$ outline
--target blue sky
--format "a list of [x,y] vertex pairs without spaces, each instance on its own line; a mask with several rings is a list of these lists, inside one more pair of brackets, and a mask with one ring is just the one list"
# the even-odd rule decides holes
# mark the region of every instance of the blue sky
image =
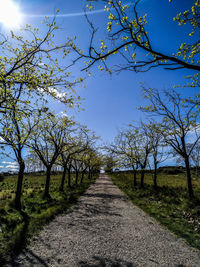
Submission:
[[[83,98],[82,105],[85,111],[75,112],[69,112],[76,117],[74,118],[81,123],[86,125],[93,130],[102,138],[103,142],[108,142],[113,140],[117,133],[117,129],[124,127],[132,121],[139,121],[145,116],[136,108],[144,103],[140,90],[140,81],[148,86],[158,88],[162,90],[184,82],[183,77],[194,72],[185,70],[181,71],[168,71],[161,68],[144,73],[123,72],[118,75],[110,75],[94,70],[92,76],[87,79],[85,83],[85,88],[79,87],[76,88],[78,94]],[[54,14],[56,9],[60,9],[59,15],[68,14],[67,16],[62,16],[57,18],[57,23],[63,29],[59,31],[58,40],[62,42],[68,36],[77,36],[77,42],[81,48],[87,49],[90,36],[87,23],[84,16],[77,16],[77,13],[81,13],[86,2],[83,0],[17,0],[15,2],[19,5],[20,11],[24,14],[23,19],[24,24],[28,23],[39,27],[41,32],[44,30],[41,24],[42,16]],[[175,0],[171,3],[167,0],[143,0],[140,9],[141,13],[147,13],[148,27],[149,34],[155,48],[168,54],[177,49],[182,41],[188,41],[185,35],[189,30],[186,26],[184,30],[173,21],[173,17],[179,12],[190,8],[192,0]],[[100,29],[100,35],[104,33],[103,29],[105,24],[105,12],[100,13],[96,13],[90,16],[92,20]],[[194,95],[194,89],[179,89],[184,96]],[[51,103],[57,112],[63,111],[66,108],[61,104]],[[74,68],[74,77],[80,76],[79,65]],[[97,5],[97,10],[102,9],[103,5],[99,2]],[[117,59],[113,58],[112,63]]]

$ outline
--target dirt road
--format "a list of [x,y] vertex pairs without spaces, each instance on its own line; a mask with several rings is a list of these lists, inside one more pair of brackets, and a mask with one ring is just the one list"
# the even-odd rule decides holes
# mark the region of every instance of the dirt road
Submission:
[[198,252],[187,245],[182,239],[178,238],[162,227],[158,223],[132,204],[125,196],[112,182],[108,176],[104,175],[100,175],[100,177],[79,200],[77,204],[70,209],[67,213],[59,216],[41,231],[41,233],[34,239],[29,247],[24,250],[10,266],[43,266],[92,267],[99,266],[104,267],[108,266],[117,267],[127,267],[144,266],[148,267],[155,266],[180,266],[200,266],[200,257]]

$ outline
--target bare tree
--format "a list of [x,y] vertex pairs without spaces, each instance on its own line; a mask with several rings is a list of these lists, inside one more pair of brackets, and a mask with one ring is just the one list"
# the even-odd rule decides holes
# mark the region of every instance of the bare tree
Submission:
[[194,132],[198,133],[199,126],[198,119],[199,113],[194,103],[185,102],[178,93],[173,90],[165,91],[161,94],[158,90],[150,88],[148,89],[144,88],[143,92],[145,97],[149,100],[150,104],[148,107],[140,108],[143,112],[147,112],[159,116],[161,120],[160,126],[160,130],[166,143],[176,151],[183,159],[185,164],[187,176],[187,181],[189,197],[192,198],[194,197],[190,167],[190,160],[191,154],[195,146],[200,138],[200,134],[196,135],[195,140],[193,144],[190,149],[187,149],[187,138],[190,133],[196,131]]

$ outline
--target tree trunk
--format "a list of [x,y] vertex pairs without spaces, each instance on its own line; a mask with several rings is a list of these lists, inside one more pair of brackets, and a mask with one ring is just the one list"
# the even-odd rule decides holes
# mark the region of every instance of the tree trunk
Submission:
[[82,184],[84,179],[84,170],[83,172],[82,170],[81,179],[80,183]]
[[92,178],[91,177],[91,169],[89,167],[88,174],[88,179]]
[[69,188],[73,187],[71,185],[71,164],[68,168],[68,188]]
[[75,184],[78,185],[78,180],[79,172],[77,171],[75,171]]
[[157,163],[158,162],[154,161],[154,176],[153,177],[154,187],[156,190],[158,186],[157,185]]
[[140,187],[143,188],[144,188],[144,174],[145,172],[143,168],[141,171],[141,180]]
[[137,186],[137,173],[135,169],[133,170],[134,178],[134,186]]
[[15,207],[17,210],[21,210],[21,198],[22,192],[23,178],[24,174],[25,164],[23,160],[21,160],[21,162],[19,164],[19,169],[18,176],[17,187],[15,199]]
[[185,157],[185,164],[187,177],[187,181],[188,191],[189,197],[191,200],[194,196],[193,190],[192,181],[191,175],[190,168],[189,158],[187,157]]
[[47,167],[46,180],[45,189],[44,194],[44,198],[50,198],[49,190],[50,184],[51,171],[51,167],[49,166]]
[[64,186],[65,180],[67,169],[65,166],[63,172],[60,186],[59,191],[63,192],[64,190]]
[[140,187],[143,188],[144,188],[144,178],[145,170],[147,163],[148,156],[148,152],[146,151],[145,159],[143,164],[141,164],[141,182]]
[[196,176],[198,176],[198,168],[199,168],[197,164],[196,166]]

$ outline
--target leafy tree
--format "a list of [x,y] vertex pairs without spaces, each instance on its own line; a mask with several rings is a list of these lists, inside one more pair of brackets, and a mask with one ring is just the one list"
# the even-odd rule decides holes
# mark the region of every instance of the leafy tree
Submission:
[[[198,175],[199,168],[200,158],[200,144],[198,140],[197,144],[196,144],[191,152],[191,159],[196,169],[196,175]],[[189,143],[189,148],[192,148],[193,144],[194,145],[192,142],[190,145]]]
[[[182,43],[177,51],[172,54],[167,54],[166,52],[162,51],[153,44],[151,37],[147,30],[147,14],[139,14],[138,7],[142,1],[139,0],[125,4],[125,1],[113,0],[103,0],[105,13],[108,13],[107,22],[107,32],[106,41],[101,38],[99,47],[96,38],[95,38],[97,30],[91,21],[87,17],[91,30],[91,37],[89,45],[88,53],[84,53],[80,50],[75,48],[75,49],[81,59],[83,57],[87,60],[85,70],[87,70],[97,62],[99,62],[99,68],[101,71],[105,70],[110,72],[110,69],[107,65],[106,61],[108,57],[118,54],[121,56],[121,64],[115,65],[114,71],[128,70],[138,72],[144,72],[156,67],[162,66],[166,69],[171,70],[183,69],[184,68],[200,72],[199,50],[200,14],[200,0],[191,1],[191,9],[181,13],[181,12],[173,19],[180,25],[190,24],[191,30],[188,43]],[[94,9],[94,0],[87,0],[91,3],[88,5],[89,9]],[[141,51],[144,52],[144,56],[142,57],[137,53]],[[183,35],[185,31],[183,27]]]
[[[143,93],[144,93],[144,97],[148,99],[151,104],[141,109],[144,113],[145,112],[159,116],[161,120],[160,125],[160,130],[167,145],[169,145],[178,154],[183,158],[185,164],[187,176],[187,181],[189,197],[192,198],[194,197],[190,167],[190,160],[191,154],[195,146],[200,139],[199,130],[199,124],[198,119],[199,113],[195,104],[190,103],[183,100],[178,93],[173,90],[168,91],[164,91],[162,95],[159,91],[155,89],[149,88],[148,89],[144,88]],[[195,131],[197,133],[195,140],[192,146],[188,149],[187,142],[188,135]]]
[[[6,106],[8,107],[5,113],[1,113],[0,126],[0,130],[1,144],[5,146],[9,146],[12,150],[14,152],[15,158],[19,165],[19,169],[17,182],[17,186],[15,200],[15,208],[19,210],[22,208],[21,201],[22,189],[23,181],[25,166],[25,162],[23,152],[25,147],[26,147],[32,133],[38,122],[37,116],[33,117],[32,112],[27,110],[27,103],[24,110],[24,105],[18,100],[14,99]],[[37,114],[40,115],[41,111],[40,109]]]
[[86,150],[86,147],[81,147],[77,146],[77,142],[76,144],[74,139],[73,142],[69,144],[70,143],[64,145],[63,150],[60,154],[59,164],[63,167],[63,173],[61,182],[60,187],[60,191],[62,191],[64,190],[64,186],[66,173],[68,170],[68,187],[71,188],[71,178],[70,180],[71,174],[71,168],[74,168],[76,172],[76,185],[78,181],[78,175],[79,169],[80,167],[78,163],[78,159],[76,159],[76,155],[79,155],[82,151]]
[[65,142],[66,132],[66,128],[71,125],[71,121],[66,117],[56,117],[53,113],[49,112],[44,114],[44,115],[40,117],[40,122],[35,130],[32,134],[32,138],[29,145],[30,146],[30,150],[34,152],[39,158],[42,162],[46,168],[47,173],[46,176],[46,180],[44,193],[44,197],[50,198],[49,192],[50,182],[51,170],[62,150],[64,146]]
[[122,167],[128,168],[132,168],[134,177],[134,186],[138,185],[137,184],[137,177],[136,179],[137,170],[139,166],[139,162],[137,150],[137,136],[138,132],[135,128],[135,130],[128,128],[130,129],[120,130],[118,134],[114,141],[114,143],[109,146],[108,149],[111,152],[116,156],[118,160],[118,164]]
[[71,156],[73,153],[72,149],[74,148],[74,140],[71,135],[71,134],[74,130],[73,127],[75,123],[74,121],[71,121],[71,124],[66,127],[65,130],[66,132],[65,137],[63,141],[64,143],[59,155],[55,163],[63,167],[63,170],[62,177],[59,189],[60,191],[64,191],[64,186],[66,174],[68,171],[68,187],[71,188],[71,166],[72,168],[71,161]]
[[147,133],[146,129],[143,124],[139,127],[135,127],[134,125],[130,124],[128,128],[119,132],[115,140],[114,144],[110,145],[109,150],[116,156],[121,167],[132,168],[134,177],[134,186],[138,185],[137,184],[137,176],[136,178],[138,168],[142,169],[141,170],[140,185],[142,189],[144,186],[144,178],[145,170],[147,166],[148,162],[148,158],[150,154],[151,150],[151,146],[150,137]]
[[78,182],[78,178],[79,166],[78,162],[81,158],[82,153],[87,151],[90,145],[95,141],[95,137],[94,136],[90,136],[90,133],[86,126],[81,126],[77,124],[76,127],[78,127],[70,132],[73,134],[67,134],[64,141],[64,145],[59,157],[58,158],[57,163],[61,166],[63,167],[63,173],[61,182],[60,187],[60,191],[64,191],[64,186],[66,173],[68,170],[68,186],[70,189],[71,185],[71,170],[72,166],[77,172],[76,173],[76,183]]
[[[200,157],[200,148],[199,139],[198,141],[195,145],[195,147],[194,144],[194,142],[187,143],[186,146],[187,151],[190,151],[192,147],[194,146],[194,148],[192,150],[190,154],[190,162],[191,166],[195,166],[196,176],[198,176],[199,167]],[[172,154],[176,159],[177,164],[179,164],[184,165],[184,161],[183,157],[182,157],[175,151],[174,150]]]
[[81,178],[80,183],[82,183],[84,179],[84,176],[86,172],[89,167],[91,155],[90,157],[90,149],[85,151],[81,154]]
[[94,174],[99,173],[102,165],[103,165],[102,159],[102,155],[98,153],[96,148],[89,148],[88,153],[89,151],[87,158],[85,162],[85,165],[87,162],[88,166],[88,178],[92,178]]
[[[46,26],[46,32],[41,36],[39,29],[31,27],[31,25],[27,25],[17,34],[11,30],[10,36],[6,36],[1,35],[2,40],[0,42],[1,51],[0,56],[0,112],[5,112],[8,108],[7,104],[21,97],[25,93],[29,93],[30,97],[34,91],[38,96],[43,98],[44,94],[46,94],[64,103],[73,104],[75,100],[75,97],[72,88],[76,83],[82,81],[82,79],[78,79],[74,81],[70,82],[69,78],[70,74],[66,67],[61,67],[66,64],[65,60],[72,50],[73,40],[69,38],[64,44],[58,44],[56,41],[56,32],[59,28],[56,24],[55,17],[51,22],[46,16],[44,23]],[[20,101],[24,101],[22,97]]]
[[34,173],[44,171],[44,166],[43,164],[39,159],[37,155],[33,153],[28,153],[26,157],[25,155],[25,163],[26,169],[25,167],[25,172],[29,173],[33,172]]
[[164,142],[162,133],[160,132],[160,128],[158,123],[156,122],[157,121],[151,120],[147,123],[142,123],[142,126],[145,133],[149,138],[150,145],[151,149],[151,152],[150,153],[153,159],[154,172],[153,177],[154,188],[157,189],[157,172],[158,164],[166,160],[166,157],[164,157],[164,152],[163,150],[165,146],[166,146]]
[[34,112],[33,108],[36,102],[40,101],[40,97],[44,102],[44,95],[48,95],[59,101],[72,106],[76,101],[74,91],[71,87],[83,79],[77,79],[71,83],[69,80],[70,72],[67,72],[67,67],[61,67],[68,54],[72,51],[73,40],[69,38],[65,44],[56,44],[54,34],[58,28],[55,21],[55,17],[51,22],[45,17],[46,33],[41,37],[39,29],[33,28],[28,24],[22,29],[20,34],[15,34],[12,30],[9,37],[1,36],[0,44],[1,48],[0,61],[0,108],[2,132],[3,143],[12,147],[19,165],[19,173],[15,203],[16,209],[21,209],[21,193],[25,163],[22,155],[22,151],[28,140],[33,129],[32,124],[36,118],[29,119],[30,115]]
[[[65,178],[66,176],[67,170],[68,172],[68,187],[71,188],[71,166],[72,168],[71,159],[71,153],[68,153],[66,152],[71,150],[68,144],[67,146],[65,142],[64,148],[63,146],[63,151],[61,151],[59,158],[58,156],[57,164],[58,164],[63,167],[63,170],[61,182],[59,189],[60,191],[64,191]],[[66,143],[66,140],[65,141]]]
[[138,162],[139,165],[141,170],[140,187],[143,188],[144,188],[144,180],[145,170],[147,166],[148,162],[148,160],[151,150],[151,146],[150,137],[145,133],[144,129],[140,128],[137,130],[136,128],[137,137],[136,150]]
[[103,162],[104,160],[104,168],[105,172],[109,173],[113,172],[114,167],[116,166],[116,162],[113,155],[111,154],[109,155],[107,155],[105,156]]
[[82,169],[84,163],[83,160],[83,154],[79,153],[81,154],[74,155],[74,157],[72,159],[72,166],[75,172],[75,185],[78,185],[79,175],[79,174]]

